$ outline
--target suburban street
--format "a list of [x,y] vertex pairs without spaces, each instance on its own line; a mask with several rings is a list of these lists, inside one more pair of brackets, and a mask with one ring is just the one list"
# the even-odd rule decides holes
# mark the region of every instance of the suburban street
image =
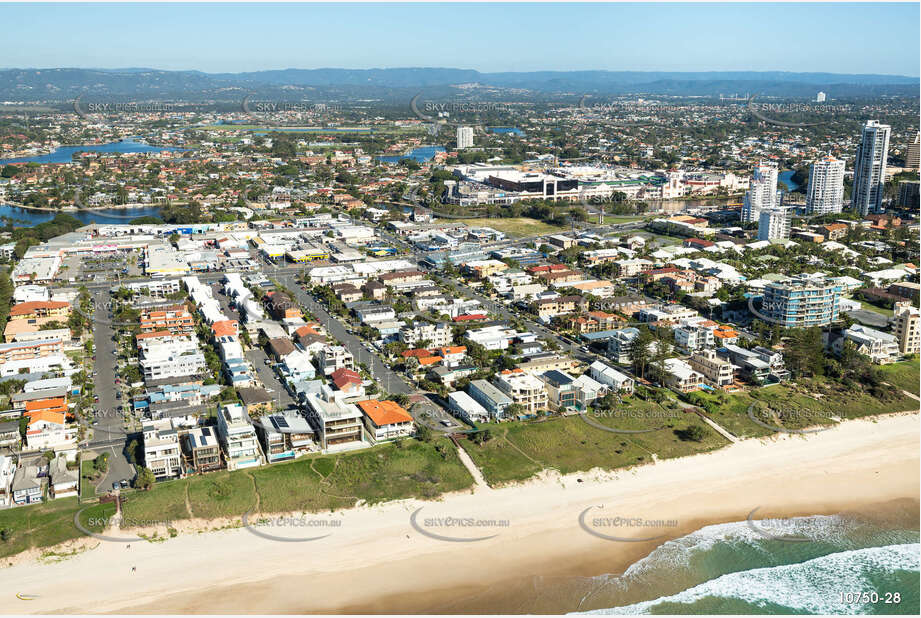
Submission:
[[296,403],[278,377],[271,365],[265,364],[268,357],[265,352],[261,347],[254,347],[245,352],[245,356],[250,362],[263,385],[275,401],[277,409],[284,410],[296,405]]
[[390,393],[412,394],[416,391],[403,378],[384,363],[377,355],[367,348],[361,340],[346,329],[339,319],[330,315],[323,306],[308,293],[301,288],[293,273],[278,275],[278,281],[294,293],[298,302],[318,319],[332,337],[336,339],[352,353],[356,362],[367,365],[382,389]]
[[96,415],[92,426],[93,436],[86,446],[98,453],[108,450],[110,454],[108,472],[98,487],[103,490],[110,488],[113,483],[124,479],[130,481],[134,476],[134,469],[123,454],[127,436],[124,426],[124,416],[118,409],[122,402],[116,398],[116,343],[112,341],[113,333],[110,298],[107,289],[95,289],[93,296],[94,305],[93,328],[96,356],[94,367],[97,373],[94,383],[95,387],[94,391],[99,400],[95,403]]

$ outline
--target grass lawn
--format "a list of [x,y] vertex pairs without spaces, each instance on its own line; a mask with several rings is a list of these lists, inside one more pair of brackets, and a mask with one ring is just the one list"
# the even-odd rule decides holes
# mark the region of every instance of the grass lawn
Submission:
[[489,227],[505,233],[510,236],[515,237],[531,236],[552,233],[557,233],[569,228],[548,224],[534,219],[523,217],[517,218],[482,218],[462,219],[458,220],[472,227]]
[[734,435],[741,438],[760,437],[771,435],[772,431],[753,422],[747,415],[748,409],[755,401],[748,392],[734,393],[712,393],[705,391],[698,391],[698,395],[715,404],[714,408],[707,412],[708,416],[715,422]]
[[893,393],[893,398],[888,401],[882,401],[862,392],[849,391],[834,382],[819,378],[801,380],[795,384],[784,384],[769,388],[757,390],[754,394],[757,399],[782,409],[791,409],[794,413],[786,416],[782,421],[787,428],[796,429],[813,424],[813,419],[821,420],[833,416],[845,419],[852,419],[909,410],[918,408],[918,402],[901,393]]
[[836,423],[832,418],[851,419],[912,409],[917,407],[917,402],[899,392],[889,401],[882,401],[862,392],[847,391],[836,383],[823,379],[802,379],[796,383],[788,383],[753,389],[747,392],[730,394],[698,393],[704,398],[717,405],[707,413],[713,420],[735,435],[742,437],[760,437],[770,435],[772,431],[755,423],[748,417],[748,409],[754,403],[757,407],[752,411],[756,418],[768,424],[775,424],[778,420],[782,427],[788,429],[800,429]]
[[[604,217],[605,224],[612,223],[625,223],[630,222],[641,221],[647,218],[647,216],[639,215],[641,216],[617,215],[605,214]],[[597,215],[589,215],[589,217],[594,217]]]
[[123,503],[123,513],[126,518],[138,521],[146,521],[184,519],[190,517],[185,505],[186,489],[188,482],[183,480],[160,482],[151,491],[141,491],[121,492],[125,499]]
[[[30,549],[50,546],[81,537],[86,536],[74,526],[73,517],[81,508],[76,497],[54,499],[40,504],[0,510],[0,531],[4,532],[4,540],[0,540],[0,557],[10,556]],[[101,526],[88,526],[88,519],[107,517],[114,513],[114,504],[95,504],[86,508],[80,519],[88,529],[100,529]]]
[[[141,520],[165,520],[197,518],[237,517],[258,506],[261,513],[297,511],[317,512],[351,507],[360,500],[371,503],[414,497],[427,498],[470,487],[474,481],[460,461],[452,444],[443,438],[426,444],[406,439],[399,447],[393,444],[335,455],[303,457],[294,461],[230,472],[222,471],[156,484],[152,490],[128,493],[124,508],[126,517]],[[186,509],[186,491],[188,495],[190,511]]]
[[86,459],[81,462],[81,467],[79,491],[81,497],[85,499],[95,497],[96,493],[96,483],[94,462],[90,459]]
[[210,518],[238,516],[256,507],[255,482],[247,470],[239,470],[234,472],[221,471],[199,476],[193,477],[188,484],[188,492],[192,515],[197,518]]
[[890,364],[880,368],[882,372],[886,375],[886,381],[895,386],[919,396],[919,375],[921,375],[921,360],[917,358],[903,362]]
[[[611,433],[590,425],[578,416],[548,418],[542,421],[516,422],[484,425],[493,437],[482,445],[469,440],[462,443],[491,486],[526,479],[546,468],[553,468],[564,474],[589,470],[593,468],[613,469],[651,462],[653,457],[668,458],[717,449],[728,444],[726,440],[707,427],[695,416],[687,416],[679,410],[663,409],[656,404],[630,398],[612,414],[589,411],[588,416],[595,422],[618,429],[656,429],[650,432],[638,434]],[[682,441],[677,434],[692,425],[703,426],[707,434],[701,442]]]
[[425,444],[414,440],[405,440],[400,447],[394,444],[377,447],[373,449],[339,456],[331,472],[326,478],[328,485],[324,491],[332,495],[362,499],[371,504],[397,499],[413,498],[432,498],[444,493],[464,489],[473,485],[473,479],[461,462],[452,443],[445,438],[439,438]]

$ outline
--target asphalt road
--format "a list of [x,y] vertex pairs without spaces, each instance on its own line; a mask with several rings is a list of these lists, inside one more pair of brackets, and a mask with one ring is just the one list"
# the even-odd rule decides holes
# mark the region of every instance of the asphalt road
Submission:
[[127,435],[124,426],[124,416],[118,409],[122,402],[116,398],[116,343],[111,340],[114,334],[111,321],[109,293],[105,290],[95,290],[94,295],[93,334],[96,352],[94,368],[97,373],[94,383],[94,391],[97,396],[95,422],[93,426],[93,436],[87,447],[96,450],[110,449],[109,471],[99,487],[104,488],[111,487],[111,483],[123,479],[132,480],[135,472],[123,453]]
[[278,274],[278,281],[294,293],[298,302],[318,319],[327,330],[332,337],[336,339],[352,353],[356,362],[364,364],[370,368],[376,381],[382,389],[388,392],[408,395],[414,393],[415,389],[381,360],[378,356],[366,348],[361,340],[346,329],[339,319],[330,315],[323,306],[302,289],[295,279],[295,274]]
[[260,380],[265,388],[271,390],[270,394],[276,402],[276,407],[282,411],[291,407],[296,407],[296,403],[278,377],[271,366],[265,363],[268,357],[262,348],[256,347],[245,352],[245,356],[253,366]]

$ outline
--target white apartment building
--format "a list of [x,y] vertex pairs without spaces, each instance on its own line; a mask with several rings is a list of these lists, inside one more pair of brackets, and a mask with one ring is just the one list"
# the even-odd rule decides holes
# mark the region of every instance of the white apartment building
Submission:
[[691,352],[705,348],[713,347],[715,343],[712,328],[691,324],[687,324],[676,328],[673,331],[676,346],[686,351]]
[[909,302],[896,303],[894,317],[894,330],[899,346],[900,353],[904,355],[921,353],[921,311]]
[[472,127],[457,127],[457,149],[463,149],[473,147],[474,143],[474,131]]
[[754,168],[749,190],[745,193],[741,215],[741,223],[749,223],[759,221],[761,210],[780,207],[781,195],[777,188],[778,184],[778,169],[776,163],[762,161]]
[[878,212],[882,209],[888,152],[891,129],[890,125],[884,125],[875,120],[868,120],[863,128],[860,142],[857,148],[854,175],[853,196],[852,203],[855,210],[864,216],[872,212]]
[[791,232],[792,209],[785,207],[776,208],[761,210],[759,218],[758,239],[765,241],[785,239],[789,239]]
[[812,215],[820,215],[832,213],[840,213],[843,207],[844,191],[845,161],[828,156],[813,163],[810,169],[810,175],[806,198],[806,213]]
[[692,369],[702,374],[706,381],[716,387],[721,387],[732,384],[734,380],[734,369],[731,362],[718,356],[714,350],[701,350],[692,355],[689,360],[689,364]]
[[310,393],[306,395],[306,402],[308,409],[308,417],[317,433],[319,445],[324,451],[343,450],[367,445],[364,436],[363,414],[355,404],[347,404],[327,387],[323,385],[320,394]]
[[428,342],[427,347],[443,347],[451,344],[453,337],[452,329],[445,323],[434,324],[422,321],[416,321],[409,325],[402,328],[399,333],[400,341],[411,347],[415,347],[419,342]]
[[136,293],[142,294],[156,298],[164,298],[169,295],[180,291],[180,279],[161,279],[159,280],[153,279],[146,281],[131,283],[123,286]]
[[495,378],[495,385],[512,399],[513,403],[523,406],[526,412],[531,413],[548,408],[548,395],[543,382],[536,377],[526,373],[520,369],[501,371]]
[[323,375],[329,376],[338,369],[343,368],[354,370],[354,356],[343,346],[327,346],[315,355],[315,360],[317,367]]
[[145,381],[157,380],[176,377],[185,377],[205,372],[207,368],[205,357],[200,351],[196,342],[187,338],[152,341],[147,341],[141,349],[140,364]]
[[228,470],[232,470],[260,466],[266,463],[253,425],[249,416],[241,404],[229,404],[221,407],[218,414],[218,434],[227,464]]
[[178,433],[173,426],[171,419],[164,419],[144,423],[142,427],[144,448],[144,459],[145,465],[154,475],[158,479],[173,478],[182,476],[181,455],[181,450]]
[[508,348],[512,340],[516,337],[517,333],[512,329],[497,325],[473,330],[466,331],[465,337],[475,343],[482,345],[488,350],[504,350]]

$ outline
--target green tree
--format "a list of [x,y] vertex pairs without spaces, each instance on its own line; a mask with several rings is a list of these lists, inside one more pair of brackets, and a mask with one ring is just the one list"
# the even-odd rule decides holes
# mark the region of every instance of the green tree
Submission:
[[152,471],[145,467],[140,466],[136,477],[134,481],[134,488],[148,490],[156,483],[156,479]]

